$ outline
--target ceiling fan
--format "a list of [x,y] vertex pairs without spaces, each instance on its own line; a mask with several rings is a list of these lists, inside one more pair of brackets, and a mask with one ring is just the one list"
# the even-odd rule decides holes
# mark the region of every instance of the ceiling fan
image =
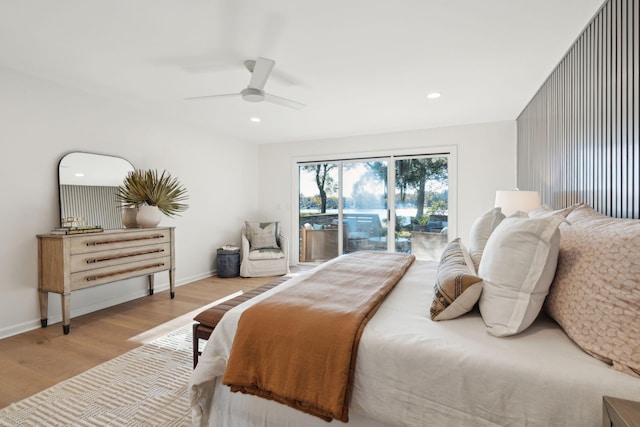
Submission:
[[260,102],[264,101],[296,109],[300,109],[306,106],[302,103],[278,96],[266,93],[264,88],[271,72],[275,64],[275,61],[267,58],[258,57],[257,60],[248,60],[244,61],[244,65],[251,74],[249,85],[238,93],[229,94],[209,95],[185,98],[187,100],[204,100],[212,98],[237,97],[241,97],[244,101],[251,102]]

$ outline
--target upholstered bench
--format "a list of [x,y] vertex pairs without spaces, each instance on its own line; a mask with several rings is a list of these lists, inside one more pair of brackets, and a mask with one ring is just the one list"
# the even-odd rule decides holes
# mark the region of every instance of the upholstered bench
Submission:
[[215,327],[227,311],[248,300],[267,291],[289,279],[290,277],[284,276],[252,290],[245,292],[238,296],[209,308],[201,312],[194,318],[193,331],[193,363],[194,369],[197,364],[200,353],[199,348],[199,339],[208,340]]

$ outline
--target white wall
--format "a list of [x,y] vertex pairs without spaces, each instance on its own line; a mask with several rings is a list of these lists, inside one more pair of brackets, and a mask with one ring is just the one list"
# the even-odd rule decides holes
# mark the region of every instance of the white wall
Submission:
[[[383,151],[406,150],[421,153],[437,146],[455,146],[457,154],[458,234],[466,239],[473,220],[492,206],[495,189],[512,189],[516,182],[515,160],[516,122],[503,122],[387,134],[257,146],[230,139],[168,117],[62,86],[0,67],[0,118],[0,138],[4,161],[0,174],[2,178],[5,204],[2,210],[4,233],[0,249],[0,338],[38,327],[40,317],[37,293],[37,247],[35,235],[46,232],[58,224],[57,161],[69,151],[83,151],[114,155],[126,158],[139,168],[167,169],[188,188],[190,209],[177,219],[164,219],[161,225],[176,226],[176,277],[179,285],[210,275],[214,269],[215,248],[227,243],[239,243],[239,230],[244,219],[251,218],[280,218],[290,237],[297,226],[293,198],[293,173],[295,162],[301,158],[322,158]],[[146,295],[146,281],[140,278],[75,292],[71,299],[71,317]],[[61,321],[60,297],[51,293],[49,300],[49,324]],[[167,273],[158,273],[156,277],[156,290],[168,288]],[[298,261],[293,250],[292,261]]]
[[[264,145],[259,148],[260,177],[259,198],[261,218],[279,218],[288,236],[296,236],[297,230],[296,208],[293,193],[296,186],[294,170],[296,161],[303,160],[335,158],[342,155],[346,158],[374,153],[411,152],[421,154],[429,152],[435,147],[455,147],[457,162],[457,210],[458,214],[457,235],[467,242],[472,222],[483,213],[493,207],[496,189],[513,189],[516,184],[516,121],[499,122],[453,127],[323,140]],[[291,261],[297,263],[297,245],[293,238]]]
[[[210,275],[214,267],[215,248],[227,243],[239,243],[240,228],[243,220],[258,208],[255,184],[258,180],[258,148],[252,144],[247,144],[214,134],[209,131],[127,105],[67,88],[11,70],[0,68],[0,116],[2,120],[0,135],[3,158],[0,174],[5,202],[2,211],[3,237],[0,246],[0,338],[40,326],[40,317],[37,292],[37,251],[36,234],[47,232],[58,224],[57,163],[62,156],[71,151],[83,151],[114,155],[126,158],[138,168],[166,169],[188,189],[190,209],[176,219],[164,219],[161,224],[176,226],[176,283],[181,284]],[[146,294],[146,280],[140,278],[75,292],[71,299],[72,317]],[[60,299],[57,294],[49,294],[49,323],[61,321]],[[159,272],[156,276],[156,290],[168,288],[168,274]],[[175,298],[180,299],[179,287]]]

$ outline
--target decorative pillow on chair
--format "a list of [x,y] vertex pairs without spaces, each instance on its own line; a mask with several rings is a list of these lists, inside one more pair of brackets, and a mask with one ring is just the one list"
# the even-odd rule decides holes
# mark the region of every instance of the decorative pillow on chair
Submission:
[[484,280],[483,288],[479,303],[481,315],[491,334],[497,336],[507,336],[516,334],[526,329],[536,318],[544,302],[555,273],[560,242],[559,225],[567,220],[559,214],[541,218],[531,218],[509,217],[503,220],[491,235],[485,248],[479,270],[479,274]]
[[545,305],[546,310],[555,321],[559,323],[570,338],[591,355],[612,365],[614,369],[640,377],[640,221],[635,219],[621,219],[605,216],[585,205],[572,211],[567,218],[571,226],[561,226],[561,241],[557,272]]
[[478,270],[482,255],[486,244],[490,236],[495,229],[506,216],[502,213],[500,207],[496,207],[475,220],[470,231],[469,246],[469,253],[474,265],[476,272]]
[[430,311],[431,319],[436,321],[453,319],[470,311],[478,300],[482,289],[482,278],[475,276],[475,269],[467,250],[462,243],[460,238],[456,238],[447,245],[441,257],[436,276],[436,283],[434,289],[434,297]]
[[278,222],[247,222],[244,223],[246,229],[245,233],[249,241],[251,250],[269,248],[278,248],[277,238],[278,234]]

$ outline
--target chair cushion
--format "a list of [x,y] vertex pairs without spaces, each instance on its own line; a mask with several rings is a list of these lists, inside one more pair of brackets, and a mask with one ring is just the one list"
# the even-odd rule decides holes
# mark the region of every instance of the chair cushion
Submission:
[[277,248],[263,248],[261,249],[253,249],[249,251],[248,259],[253,260],[268,260],[281,259],[285,257],[281,249]]

